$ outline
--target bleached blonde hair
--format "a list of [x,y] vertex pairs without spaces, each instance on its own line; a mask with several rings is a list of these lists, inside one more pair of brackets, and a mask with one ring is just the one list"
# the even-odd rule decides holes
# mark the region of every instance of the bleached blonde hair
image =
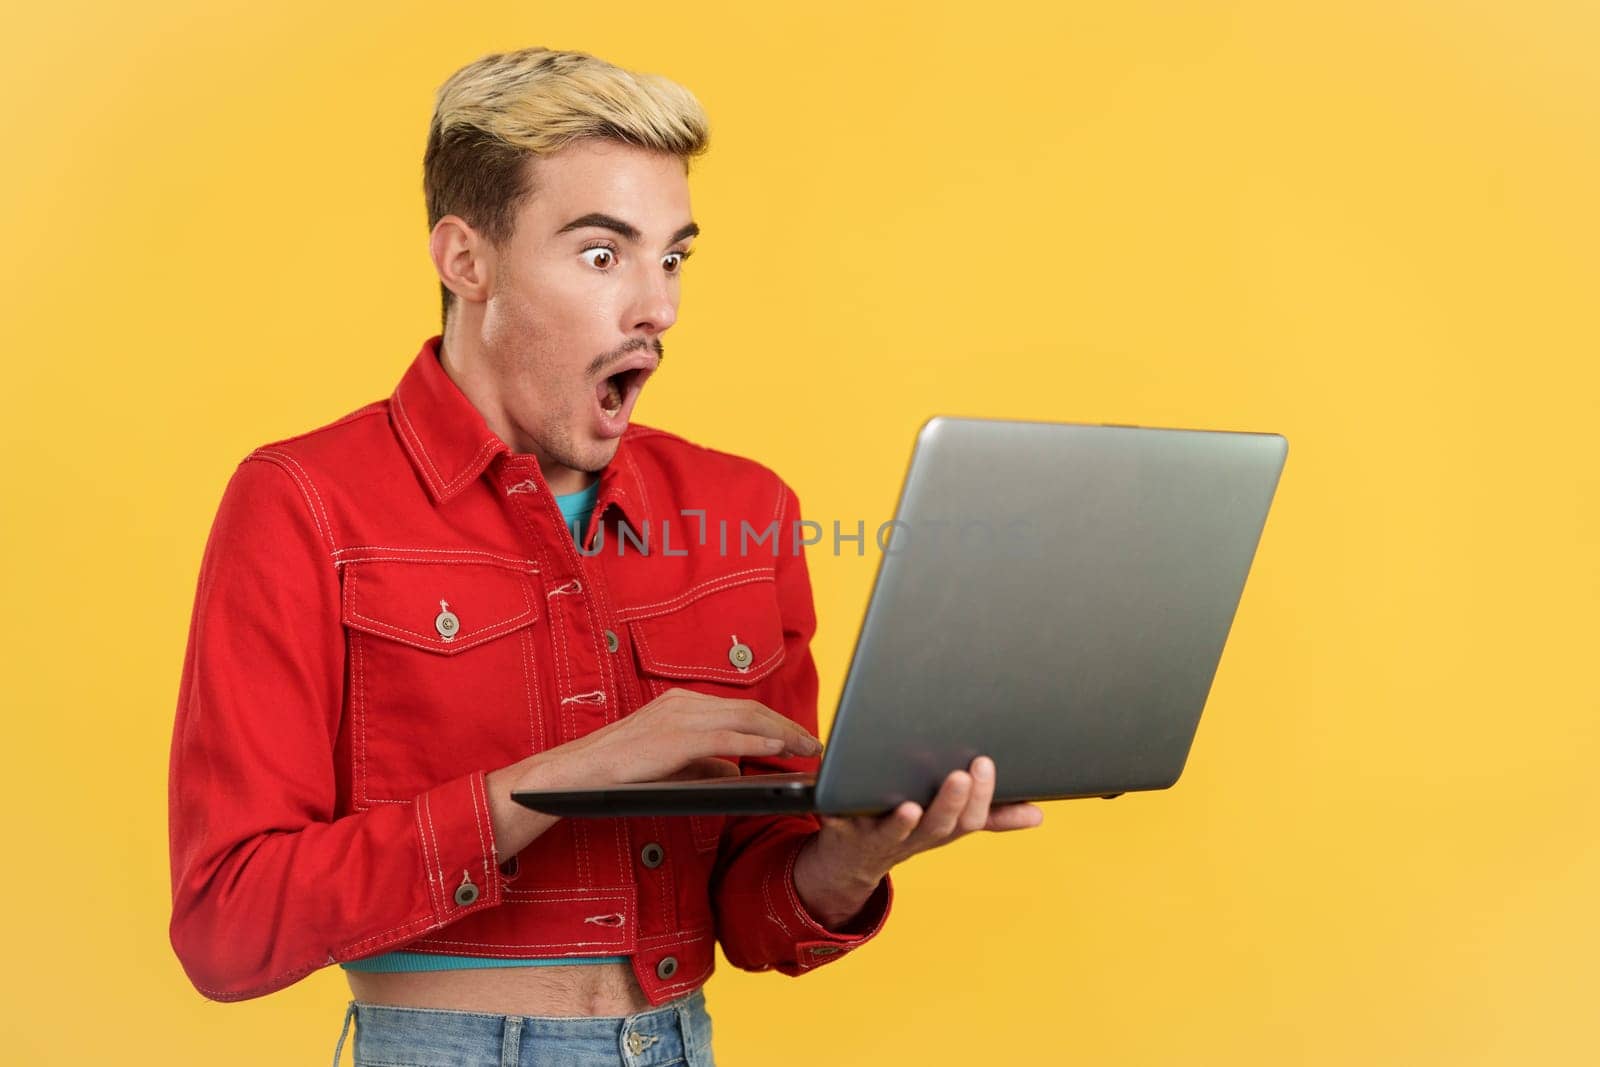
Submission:
[[[601,137],[678,156],[686,162],[707,149],[709,131],[706,114],[688,89],[662,76],[628,71],[585,53],[536,47],[486,56],[456,71],[438,90],[424,160],[424,187],[430,231],[443,216],[457,214],[498,246],[512,237],[518,208],[534,190],[533,160],[584,137]],[[441,284],[444,315],[447,319],[453,295]]]

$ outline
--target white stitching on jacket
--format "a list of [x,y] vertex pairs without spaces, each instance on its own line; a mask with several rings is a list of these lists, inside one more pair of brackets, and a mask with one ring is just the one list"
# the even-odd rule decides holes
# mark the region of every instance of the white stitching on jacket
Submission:
[[324,526],[306,486],[298,474],[275,453],[258,451],[249,458],[258,458],[277,467],[289,476],[295,483],[300,492],[315,526],[330,552],[335,548],[332,536]]
[[752,584],[770,577],[775,580],[776,567],[755,567],[728,573],[708,579],[669,599],[640,605],[617,607],[615,614],[619,621],[628,622],[667,613],[713,592],[746,584]]

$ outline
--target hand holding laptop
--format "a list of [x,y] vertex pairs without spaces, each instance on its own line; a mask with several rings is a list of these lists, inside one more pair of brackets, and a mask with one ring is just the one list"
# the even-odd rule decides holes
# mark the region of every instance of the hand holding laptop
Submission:
[[916,802],[906,801],[885,815],[848,817],[820,815],[823,830],[800,851],[793,870],[796,892],[813,916],[830,929],[841,929],[864,905],[879,881],[894,867],[918,853],[950,843],[976,830],[1007,831],[1037,827],[1043,822],[1043,810],[1031,803],[992,804],[996,779],[994,762],[984,755],[974,759],[968,771],[952,771],[925,812]]

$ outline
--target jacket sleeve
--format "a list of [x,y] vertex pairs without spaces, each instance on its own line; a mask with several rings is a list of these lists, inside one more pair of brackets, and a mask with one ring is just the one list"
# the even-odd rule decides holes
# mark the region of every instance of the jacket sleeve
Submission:
[[[730,964],[751,971],[775,969],[787,975],[796,976],[832,961],[876,936],[887,918],[893,895],[892,881],[887,874],[843,932],[824,928],[807,910],[795,890],[792,869],[802,845],[821,828],[818,818],[808,815],[730,817],[710,881],[718,935]],[[816,734],[818,726],[818,679],[810,645],[817,624],[808,570],[794,523],[800,518],[799,500],[788,486],[780,484],[777,590],[783,620],[785,657],[774,686],[773,708]],[[743,773],[817,772],[819,758],[749,758],[740,761]]]
[[502,893],[482,772],[440,784],[410,801],[339,817],[334,755],[343,710],[345,655],[332,527],[322,497],[301,464],[285,452],[263,450],[241,463],[226,488],[204,554],[188,640],[170,754],[169,835],[173,904],[169,937],[194,987],[212,1000],[245,1000],[287,986],[322,966],[384,951],[498,902]]

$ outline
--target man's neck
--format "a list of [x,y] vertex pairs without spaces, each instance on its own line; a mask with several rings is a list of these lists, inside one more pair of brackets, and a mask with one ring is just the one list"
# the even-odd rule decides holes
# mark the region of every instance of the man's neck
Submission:
[[565,495],[582,491],[597,481],[598,475],[592,472],[576,470],[554,462],[530,441],[524,440],[509,417],[501,400],[498,382],[489,374],[471,312],[466,312],[458,305],[451,313],[440,342],[440,364],[445,373],[482,416],[491,431],[515,453],[533,456],[552,493]]

